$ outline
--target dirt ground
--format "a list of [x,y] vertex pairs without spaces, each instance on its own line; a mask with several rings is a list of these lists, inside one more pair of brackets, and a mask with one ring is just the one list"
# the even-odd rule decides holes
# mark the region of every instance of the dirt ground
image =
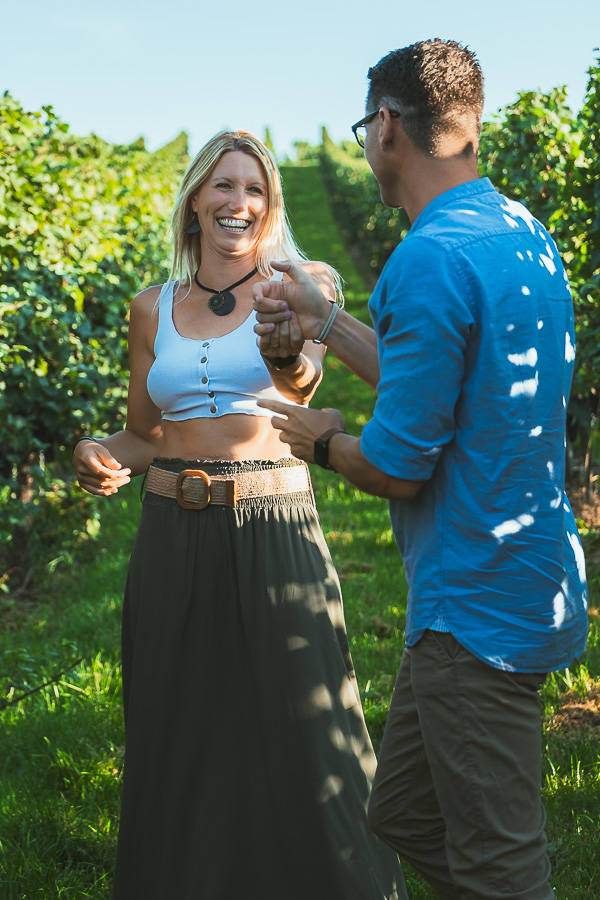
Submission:
[[596,491],[591,500],[587,500],[584,495],[584,489],[580,487],[567,486],[567,492],[575,517],[584,521],[589,529],[600,529],[600,494]]
[[[573,690],[566,692],[561,698],[561,706],[557,713],[547,719],[549,733],[567,738],[578,739],[584,735],[591,741],[600,741],[600,682],[595,678],[589,685],[585,697]],[[567,487],[567,492],[575,517],[585,523],[590,532],[582,535],[588,573],[588,579],[597,577],[600,570],[600,494],[596,491],[591,500],[585,499],[583,488]],[[600,617],[600,610],[590,604],[589,611],[591,616]]]
[[572,735],[579,737],[584,733],[590,739],[595,741],[600,740],[600,684],[591,684],[584,699],[574,691],[570,691],[561,696],[562,705],[557,713],[548,719],[548,729],[550,734]]

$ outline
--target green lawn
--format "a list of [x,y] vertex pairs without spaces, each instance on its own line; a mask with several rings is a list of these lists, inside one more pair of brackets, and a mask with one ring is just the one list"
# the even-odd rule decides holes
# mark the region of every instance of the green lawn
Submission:
[[[41,900],[90,898],[108,900],[118,819],[123,737],[120,697],[119,633],[120,602],[125,570],[139,512],[138,483],[104,503],[100,536],[83,543],[71,566],[60,562],[48,576],[44,591],[28,607],[6,610],[0,628],[0,678],[37,684],[51,677],[81,655],[83,660],[47,688],[0,712],[0,900]],[[385,502],[359,493],[335,475],[312,467],[312,475],[323,527],[342,582],[350,641],[373,741],[378,746],[403,643],[406,589],[401,562],[393,541]],[[599,610],[600,539],[591,533],[586,540],[590,565],[591,629],[587,653],[571,670],[551,676],[544,690],[545,794],[556,893],[560,900],[589,900],[600,895],[600,803],[599,732],[590,716],[588,732],[568,728],[581,712],[581,721],[600,682]],[[349,310],[365,319],[367,298],[332,220],[317,167],[285,168],[283,175],[294,229],[309,255],[334,261],[346,279]],[[332,358],[326,358],[326,376],[313,405],[338,407],[344,412],[350,432],[357,434],[370,415],[374,394]],[[412,899],[434,896],[416,876],[406,874]],[[220,704],[219,685],[215,683],[210,703]]]

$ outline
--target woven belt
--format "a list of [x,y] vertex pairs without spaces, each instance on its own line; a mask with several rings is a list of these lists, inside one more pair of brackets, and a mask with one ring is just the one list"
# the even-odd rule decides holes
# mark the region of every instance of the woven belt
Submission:
[[202,469],[185,469],[179,473],[166,471],[151,465],[148,470],[146,490],[154,494],[176,499],[181,507],[189,509],[202,509],[212,504],[234,507],[242,500],[272,495],[283,495],[308,491],[310,487],[308,471],[305,466],[294,466],[232,474],[225,476],[210,475]]

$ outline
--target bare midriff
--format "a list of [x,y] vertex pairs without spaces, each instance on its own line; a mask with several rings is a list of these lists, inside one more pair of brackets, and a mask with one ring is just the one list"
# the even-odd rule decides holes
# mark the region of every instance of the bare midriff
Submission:
[[230,414],[213,419],[199,418],[180,421],[171,421],[163,420],[163,436],[161,456],[189,460],[202,459],[225,460],[276,460],[292,455],[288,444],[279,441],[279,432],[272,427],[270,418],[240,414]]

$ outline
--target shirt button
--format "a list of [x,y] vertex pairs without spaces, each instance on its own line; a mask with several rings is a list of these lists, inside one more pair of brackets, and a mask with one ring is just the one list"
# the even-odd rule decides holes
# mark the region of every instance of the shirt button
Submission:
[[212,398],[215,396],[215,392],[214,391],[210,391],[208,394],[209,397]]
[[216,413],[217,409],[214,405],[210,407],[210,412],[212,413]]
[[205,342],[201,345],[204,347],[208,347],[209,346],[209,342]]
[[202,379],[202,383],[205,384],[208,382],[208,379],[205,375]]
[[206,363],[207,359],[207,357],[205,356],[201,358],[201,363]]

